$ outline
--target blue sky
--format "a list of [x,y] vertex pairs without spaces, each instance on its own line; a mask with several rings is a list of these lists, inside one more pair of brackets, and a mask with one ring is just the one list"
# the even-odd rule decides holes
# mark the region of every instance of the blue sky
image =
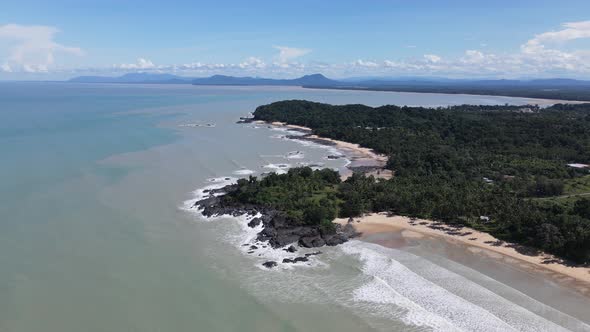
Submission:
[[9,0],[0,10],[0,79],[58,79],[85,74],[115,75],[133,71],[167,72],[185,76],[204,76],[219,74],[289,77],[318,72],[334,77],[371,76],[523,77],[565,77],[590,78],[590,1],[565,0],[423,1],[418,0],[332,1],[171,1],[55,0],[49,1]]

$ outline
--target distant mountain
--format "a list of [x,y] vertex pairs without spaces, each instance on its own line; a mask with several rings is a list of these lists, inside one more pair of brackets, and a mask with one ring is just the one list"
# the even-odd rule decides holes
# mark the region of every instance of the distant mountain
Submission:
[[129,73],[118,77],[98,76],[83,76],[72,78],[67,82],[86,83],[125,83],[148,84],[191,84],[192,78],[188,77],[183,77],[170,74],[142,73]]
[[315,86],[332,86],[341,85],[342,83],[338,81],[329,79],[321,74],[315,74],[311,75],[307,75],[294,79],[275,79],[251,77],[238,77],[219,75],[203,78],[196,78],[191,82],[195,85],[260,85],[283,86],[306,86],[310,85]]
[[239,77],[220,75],[198,78],[183,77],[170,74],[142,73],[131,73],[116,77],[94,76],[84,76],[73,78],[68,82],[89,83],[110,83],[173,84],[212,85],[223,86],[300,86],[308,88],[343,89],[412,92],[458,94],[498,95],[503,96],[590,101],[590,81],[557,78],[545,79],[518,80],[496,79],[481,80],[465,79],[453,79],[437,77],[400,77],[396,78],[378,77],[353,78],[338,80],[332,80],[320,74],[307,75],[293,79],[277,79],[254,77]]
[[306,75],[295,79],[278,79],[251,77],[238,77],[222,75],[216,75],[208,77],[198,78],[183,77],[170,74],[138,73],[130,73],[119,77],[97,76],[82,76],[70,79],[68,82],[84,83],[130,83],[153,84],[184,84],[205,85],[220,85],[257,86],[261,85],[280,86],[337,86],[342,84],[341,82],[329,79],[321,74]]

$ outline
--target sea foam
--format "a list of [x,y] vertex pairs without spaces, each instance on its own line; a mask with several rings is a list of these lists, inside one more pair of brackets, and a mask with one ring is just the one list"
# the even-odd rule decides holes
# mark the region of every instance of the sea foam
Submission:
[[[200,220],[208,222],[220,222],[223,220],[230,220],[239,224],[240,232],[227,234],[223,238],[237,248],[246,255],[256,258],[256,266],[262,269],[268,269],[261,264],[267,261],[276,261],[278,270],[291,269],[298,267],[306,267],[325,266],[325,264],[314,255],[309,256],[307,262],[287,263],[282,263],[284,258],[292,259],[303,256],[307,253],[312,253],[318,251],[305,248],[299,248],[297,244],[292,245],[298,250],[294,253],[286,251],[289,245],[281,248],[273,248],[267,241],[258,241],[257,236],[263,229],[262,223],[254,227],[247,226],[252,219],[260,217],[260,213],[256,215],[243,215],[239,216],[225,215],[219,215],[207,217],[202,214],[202,209],[195,205],[196,202],[205,198],[212,194],[208,192],[213,189],[219,189],[236,182],[239,178],[231,177],[217,177],[206,180],[209,184],[192,192],[191,199],[184,201],[180,208],[185,211],[196,214]],[[281,164],[276,166],[280,172],[291,165]],[[223,194],[217,193],[216,197]]]
[[[407,324],[429,327],[437,331],[461,330],[470,331],[565,331],[565,329],[493,293],[484,287],[433,263],[409,253],[359,241],[352,241],[340,246],[345,253],[359,258],[362,264],[361,270],[366,278],[365,283],[353,292],[355,301],[363,303],[372,303],[376,312],[385,317],[391,315]],[[417,273],[414,267],[416,262],[427,265],[429,270],[422,268]],[[454,289],[448,286],[455,285]]]

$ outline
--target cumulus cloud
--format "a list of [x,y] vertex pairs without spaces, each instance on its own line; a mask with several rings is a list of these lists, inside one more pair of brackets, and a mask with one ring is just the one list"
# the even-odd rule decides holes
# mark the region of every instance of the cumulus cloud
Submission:
[[282,46],[274,46],[275,49],[279,50],[278,59],[279,63],[287,63],[297,58],[301,57],[310,53],[311,51],[310,49],[298,48]]
[[2,52],[7,54],[7,58],[3,60],[2,70],[7,71],[13,71],[20,70],[28,72],[44,72],[48,71],[55,61],[56,54],[71,54],[79,56],[83,55],[83,51],[77,47],[66,46],[58,43],[54,40],[55,34],[59,32],[57,28],[48,26],[32,25],[27,26],[14,24],[8,24],[4,25],[0,25],[0,40],[7,48]]
[[[193,76],[205,76],[214,74],[241,75],[255,75],[272,77],[289,76],[320,72],[333,77],[364,75],[441,75],[455,77],[484,77],[565,76],[589,78],[590,74],[590,49],[572,50],[573,45],[565,45],[569,42],[590,37],[590,21],[565,23],[557,30],[540,33],[523,42],[520,47],[509,53],[494,53],[485,45],[480,45],[480,49],[467,49],[455,56],[430,54],[405,58],[373,59],[363,59],[351,60],[335,63],[318,62],[312,60],[302,63],[300,58],[310,53],[309,49],[280,46],[273,46],[279,53],[267,59],[258,57],[249,57],[234,63],[213,63],[195,62],[180,64],[159,65],[154,63],[145,57],[139,58],[135,63],[99,68],[69,69],[73,72],[87,74],[91,73],[112,74],[134,71],[157,72],[172,72],[180,75]],[[53,61],[54,53],[61,52],[80,54],[80,49],[60,45],[52,41],[57,29],[37,26],[27,27],[10,25],[0,27],[0,42],[9,39],[15,43],[10,50],[10,61],[3,62],[0,57],[0,71],[5,72],[25,70],[38,71],[48,67]],[[26,61],[27,54],[46,54],[47,56],[37,61]]]
[[441,57],[433,54],[425,54],[423,57],[429,62],[433,63],[437,63],[441,61],[442,59]]
[[138,58],[136,63],[126,64],[115,65],[115,67],[128,70],[135,70],[135,69],[139,70],[152,69],[156,68],[156,67],[152,61],[144,58]]
[[380,67],[379,66],[379,64],[375,62],[371,61],[367,61],[360,59],[359,59],[354,62],[354,65],[361,67],[374,68]]
[[253,57],[249,57],[249,58],[237,65],[241,68],[243,69],[252,68],[261,69],[266,67],[266,63],[259,58]]
[[4,72],[12,72],[12,70],[11,66],[6,63],[5,63],[1,65],[0,66],[0,70]]
[[564,29],[556,31],[552,31],[539,34],[534,37],[521,46],[522,52],[529,53],[541,52],[545,50],[545,44],[558,44],[577,39],[586,38],[590,38],[590,21],[581,21],[577,22],[571,22],[563,24]]

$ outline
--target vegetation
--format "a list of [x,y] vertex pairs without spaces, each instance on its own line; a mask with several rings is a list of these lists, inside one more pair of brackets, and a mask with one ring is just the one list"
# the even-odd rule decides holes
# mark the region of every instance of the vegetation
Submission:
[[[334,215],[355,216],[365,212],[388,211],[403,215],[427,218],[470,226],[488,232],[501,239],[535,247],[578,262],[590,262],[590,196],[583,196],[588,184],[588,170],[569,167],[568,163],[590,163],[590,105],[557,105],[544,109],[533,106],[473,106],[467,105],[437,108],[385,106],[374,108],[362,105],[337,106],[303,101],[284,101],[258,107],[254,114],[256,120],[277,121],[310,127],[318,135],[360,144],[390,156],[387,167],[396,174],[390,181],[378,180],[357,173],[343,183],[323,181],[323,187],[315,187],[309,184],[284,188],[285,192],[272,190],[265,191],[264,201],[279,205],[304,222],[310,214],[308,204],[328,210],[320,219]],[[568,199],[546,199],[564,196]],[[576,196],[567,195],[575,189]],[[319,176],[312,172],[313,179]]]
[[503,84],[500,82],[491,82],[487,85],[483,82],[454,83],[442,82],[444,83],[429,82],[402,82],[369,82],[369,84],[364,84],[367,82],[360,82],[353,85],[343,86],[339,84],[333,85],[317,85],[307,84],[303,87],[319,89],[367,90],[378,91],[413,92],[426,93],[487,95],[519,97],[562,100],[590,101],[590,84],[586,82],[571,83],[571,84],[555,82],[528,84],[524,82],[509,83]]
[[331,169],[325,169],[313,171],[308,167],[290,169],[287,174],[280,175],[272,173],[259,180],[255,177],[250,176],[249,179],[238,179],[238,189],[222,197],[226,203],[239,203],[270,207],[285,212],[291,224],[310,225],[322,226],[325,230],[332,231],[334,226],[331,221],[338,215],[340,201],[337,196],[337,187],[340,182],[339,173]]

